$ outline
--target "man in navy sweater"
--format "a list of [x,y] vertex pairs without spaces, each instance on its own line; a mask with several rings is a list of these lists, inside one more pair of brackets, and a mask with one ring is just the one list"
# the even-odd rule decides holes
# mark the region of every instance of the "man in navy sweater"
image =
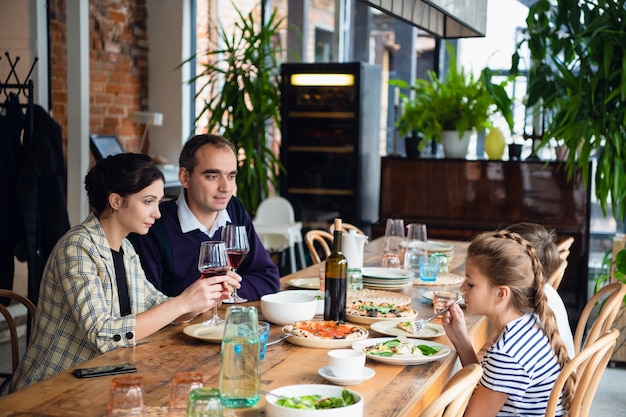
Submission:
[[236,190],[237,159],[234,145],[220,135],[195,135],[184,145],[179,158],[179,179],[183,188],[177,199],[160,203],[161,216],[146,235],[134,235],[129,236],[141,259],[142,266],[148,279],[160,290],[167,295],[176,296],[201,276],[197,268],[200,244],[204,241],[221,239],[223,226],[229,223],[246,226],[250,250],[236,272],[228,271],[229,275],[241,280],[238,295],[251,301],[258,300],[262,295],[277,292],[279,288],[279,272],[256,234],[250,217],[240,201],[232,195]]

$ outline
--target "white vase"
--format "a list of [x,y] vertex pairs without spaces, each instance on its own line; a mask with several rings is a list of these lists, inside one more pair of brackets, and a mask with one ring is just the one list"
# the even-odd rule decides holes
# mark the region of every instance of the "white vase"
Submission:
[[441,134],[441,142],[444,152],[445,158],[458,158],[465,159],[468,151],[470,139],[473,132],[471,131],[466,131],[461,138],[456,130],[454,131],[443,131]]

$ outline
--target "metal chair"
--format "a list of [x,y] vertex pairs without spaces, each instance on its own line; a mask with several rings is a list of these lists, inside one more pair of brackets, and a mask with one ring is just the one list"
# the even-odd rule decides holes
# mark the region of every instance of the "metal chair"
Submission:
[[554,417],[559,399],[566,381],[572,374],[576,373],[576,385],[568,417],[588,417],[590,413],[590,408],[602,376],[614,350],[620,332],[616,329],[612,329],[586,345],[565,367],[559,375],[552,389],[545,415],[547,417]]
[[[3,393],[10,382],[13,374],[17,368],[20,360],[19,347],[19,338],[16,319],[9,309],[0,303],[0,312],[4,317],[10,334],[12,362],[12,373],[0,373],[0,378],[4,379],[3,383],[0,386],[0,394]],[[36,307],[29,299],[13,291],[4,289],[0,289],[0,297],[5,297],[16,301],[24,305],[27,310],[29,320],[34,320],[36,313]]]
[[452,377],[447,383],[442,392],[420,415],[420,417],[462,417],[468,402],[477,384],[483,373],[482,367],[477,362],[466,366],[456,373]]
[[295,215],[293,207],[289,201],[283,197],[275,196],[263,200],[258,207],[253,222],[256,231],[265,248],[273,252],[280,252],[289,248],[290,265],[292,273],[297,271],[295,248],[297,246],[300,263],[302,268],[307,267],[304,253],[302,240],[302,222],[295,222]]
[[[305,241],[309,251],[309,253],[314,264],[322,261],[331,254],[331,247],[334,239],[332,234],[323,230],[310,230],[305,235]],[[324,254],[324,259],[321,258],[320,253]]]
[[[576,355],[588,344],[593,342],[601,335],[605,333],[612,328],[616,317],[623,303],[624,296],[626,295],[626,285],[620,282],[616,282],[605,286],[596,292],[587,302],[579,318],[574,335],[574,347]],[[598,303],[599,305],[599,310],[596,317],[591,322],[591,314]]]

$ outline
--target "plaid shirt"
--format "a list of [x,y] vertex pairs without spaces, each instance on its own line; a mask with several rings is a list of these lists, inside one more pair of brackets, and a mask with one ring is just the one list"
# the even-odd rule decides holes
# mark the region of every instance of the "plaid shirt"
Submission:
[[166,301],[168,297],[159,292],[145,277],[139,258],[130,242],[125,239],[122,244],[124,264],[129,291],[131,314],[121,318],[112,254],[104,233],[97,218],[91,213],[84,222],[68,231],[57,243],[46,265],[41,283],[37,315],[33,327],[29,345],[12,381],[10,391],[17,390],[71,368],[100,354],[121,347],[132,347],[136,345],[135,335],[136,314]]

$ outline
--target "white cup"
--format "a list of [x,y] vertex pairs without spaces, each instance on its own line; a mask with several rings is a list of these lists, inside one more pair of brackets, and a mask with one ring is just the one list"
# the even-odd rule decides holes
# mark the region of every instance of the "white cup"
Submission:
[[328,352],[328,367],[335,376],[339,378],[349,378],[362,376],[366,357],[364,352],[353,350],[355,349],[336,349]]

